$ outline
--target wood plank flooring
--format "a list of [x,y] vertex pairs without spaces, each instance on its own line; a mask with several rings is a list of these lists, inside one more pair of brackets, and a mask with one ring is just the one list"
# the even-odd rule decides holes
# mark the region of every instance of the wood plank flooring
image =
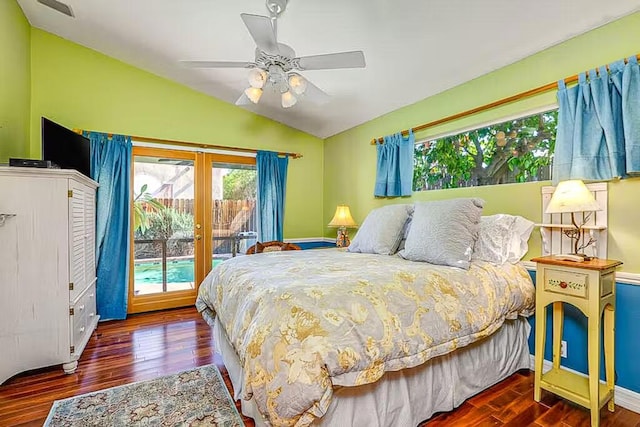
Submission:
[[[231,384],[220,357],[214,353],[215,344],[210,329],[193,307],[130,316],[128,320],[101,323],[91,339],[80,361],[77,372],[66,376],[59,367],[48,368],[17,375],[0,386],[0,426],[42,426],[54,400],[181,371],[194,367],[214,363],[219,367],[227,385],[231,390]],[[491,426],[580,427],[589,425],[589,415],[586,410],[566,402],[548,393],[544,393],[542,403],[533,402],[533,375],[528,371],[520,371],[495,386],[468,400],[455,411],[437,414],[419,426],[424,427],[451,426]],[[618,406],[614,414],[602,410],[602,426],[640,427],[640,415]],[[251,419],[244,418],[246,427],[255,425]]]

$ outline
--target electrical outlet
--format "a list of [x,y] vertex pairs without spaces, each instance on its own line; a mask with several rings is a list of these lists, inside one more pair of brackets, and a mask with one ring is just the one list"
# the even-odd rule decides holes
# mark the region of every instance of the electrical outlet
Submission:
[[563,340],[562,342],[561,340],[561,345],[560,354],[562,358],[566,358],[567,356],[567,342]]

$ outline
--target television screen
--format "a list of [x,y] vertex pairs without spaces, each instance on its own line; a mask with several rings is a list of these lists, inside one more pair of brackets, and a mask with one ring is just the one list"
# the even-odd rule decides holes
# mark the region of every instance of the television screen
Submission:
[[42,160],[49,160],[62,169],[74,169],[82,173],[88,177],[91,177],[91,170],[90,143],[89,139],[42,116]]

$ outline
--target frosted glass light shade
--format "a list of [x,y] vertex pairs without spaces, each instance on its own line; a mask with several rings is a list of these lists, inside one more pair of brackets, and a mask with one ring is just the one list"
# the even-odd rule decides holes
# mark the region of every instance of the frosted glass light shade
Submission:
[[334,227],[357,227],[356,223],[352,217],[349,206],[344,205],[338,205],[335,213],[333,218],[327,226]]
[[289,91],[287,91],[281,94],[281,96],[282,108],[287,108],[291,107],[296,104],[297,100],[295,96]]
[[567,180],[559,183],[554,192],[545,212],[549,214],[554,213],[565,213],[587,211],[597,211],[601,210],[600,206],[582,180]]
[[307,85],[307,81],[303,77],[299,75],[294,73],[289,75],[288,79],[288,83],[290,88],[294,93],[298,95],[302,95],[306,91]]
[[257,104],[259,101],[261,97],[263,92],[260,88],[251,87],[246,89],[245,88],[244,94],[248,97],[250,101]]
[[266,72],[258,68],[254,68],[249,71],[248,78],[249,83],[253,88],[257,88],[259,89],[263,88],[267,78]]

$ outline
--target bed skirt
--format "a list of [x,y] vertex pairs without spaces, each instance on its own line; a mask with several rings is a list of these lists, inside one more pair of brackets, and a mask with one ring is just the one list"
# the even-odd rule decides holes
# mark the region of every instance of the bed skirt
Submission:
[[[518,370],[530,367],[528,339],[531,328],[526,318],[520,317],[514,320],[507,320],[500,329],[490,336],[453,352],[430,360],[424,364],[413,368],[387,373],[375,383],[352,387],[337,387],[334,392],[333,399],[325,415],[314,422],[312,426],[359,427],[415,426],[431,417],[436,412],[449,411],[461,405],[465,400],[504,379]],[[214,331],[216,350],[221,354],[234,388],[234,400],[241,400],[243,371],[237,355],[231,346],[223,328],[215,320]],[[242,400],[242,414],[254,419],[257,427],[269,426],[259,412],[253,400]]]

